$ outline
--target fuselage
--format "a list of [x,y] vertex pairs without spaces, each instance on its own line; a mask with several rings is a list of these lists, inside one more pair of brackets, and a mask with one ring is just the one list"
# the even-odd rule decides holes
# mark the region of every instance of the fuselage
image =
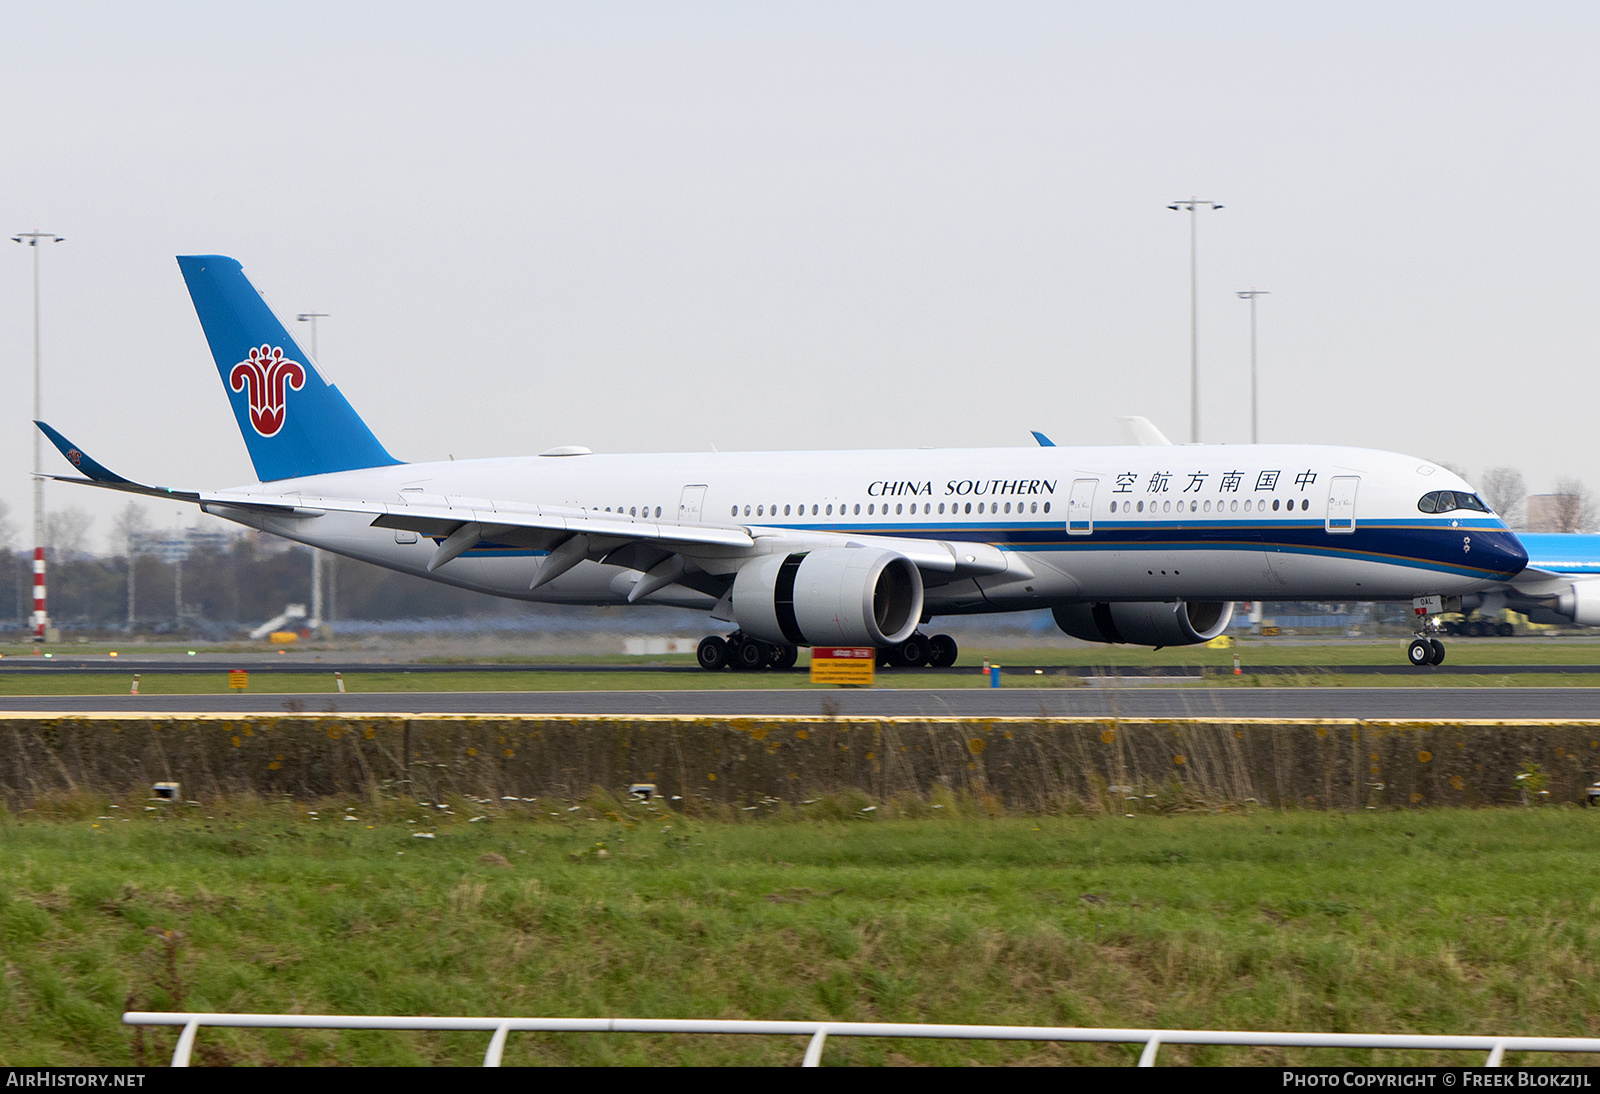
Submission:
[[[1042,608],[1087,600],[1114,601],[1306,599],[1391,600],[1475,592],[1507,580],[1524,568],[1528,554],[1496,514],[1478,511],[1422,512],[1418,499],[1440,490],[1471,493],[1472,487],[1447,470],[1420,458],[1368,449],[1302,445],[1180,446],[602,455],[580,454],[405,464],[253,484],[234,493],[392,499],[395,505],[494,500],[601,513],[630,520],[746,528],[759,537],[773,532],[892,537],[989,546],[1006,554],[1006,571],[975,578],[925,573],[927,613],[932,615]],[[599,605],[624,603],[637,572],[590,560],[532,592],[528,588],[545,552],[486,542],[428,574],[436,540],[372,526],[370,516],[334,512],[293,517],[229,509],[221,515],[340,554],[504,597]],[[710,608],[715,597],[674,584],[644,599],[648,603]]]

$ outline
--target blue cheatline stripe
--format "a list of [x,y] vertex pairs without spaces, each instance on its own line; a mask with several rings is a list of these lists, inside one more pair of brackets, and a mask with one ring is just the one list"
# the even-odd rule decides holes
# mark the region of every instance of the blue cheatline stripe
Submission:
[[[1328,534],[1321,522],[1288,521],[1248,524],[1241,522],[1097,523],[1092,535],[1068,537],[1058,520],[1029,526],[967,523],[887,527],[856,524],[759,525],[809,531],[984,543],[1012,552],[1171,552],[1220,551],[1273,552],[1306,556],[1351,559],[1470,577],[1505,578],[1517,571],[1457,561],[1464,529],[1430,524],[1364,522],[1353,534]],[[1509,531],[1475,528],[1479,551],[1501,560],[1516,556],[1505,548],[1516,539]],[[483,542],[462,557],[497,558],[546,556],[548,551]],[[1593,572],[1600,572],[1600,536],[1592,537],[1594,553]]]
[[[1353,533],[1327,533],[1322,521],[1187,521],[1097,522],[1091,535],[1067,537],[1063,522],[1051,520],[1020,526],[994,522],[933,522],[892,526],[834,523],[768,526],[864,535],[979,542],[1010,551],[1266,551],[1370,561],[1465,576],[1504,579],[1521,570],[1521,552],[1514,535],[1492,521],[1478,527],[1451,527],[1443,522],[1361,522]],[[1497,560],[1491,565],[1471,565],[1461,547],[1469,536],[1479,554]]]

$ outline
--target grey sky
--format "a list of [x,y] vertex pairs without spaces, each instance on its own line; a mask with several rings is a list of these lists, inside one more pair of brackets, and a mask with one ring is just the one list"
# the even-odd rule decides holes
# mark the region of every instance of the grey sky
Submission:
[[[1036,428],[1064,443],[1120,443],[1117,415],[1141,412],[1181,439],[1188,421],[1188,224],[1164,204],[1194,194],[1228,206],[1200,223],[1204,439],[1248,440],[1248,307],[1234,291],[1262,287],[1263,440],[1353,443],[1425,454],[1468,469],[1514,463],[1538,491],[1571,474],[1600,486],[1592,423],[1597,341],[1600,9],[1591,4],[536,4],[7,4],[0,5],[8,52],[0,77],[0,229],[50,229],[69,239],[45,252],[46,418],[116,470],[160,484],[226,485],[254,479],[172,255],[213,251],[235,256],[282,313],[322,310],[321,365],[401,459],[528,453],[566,442],[608,451],[1026,444]],[[0,493],[22,529],[29,509],[29,264],[25,248],[6,242],[0,260]],[[51,503],[91,507],[103,535],[120,500],[52,486]]]

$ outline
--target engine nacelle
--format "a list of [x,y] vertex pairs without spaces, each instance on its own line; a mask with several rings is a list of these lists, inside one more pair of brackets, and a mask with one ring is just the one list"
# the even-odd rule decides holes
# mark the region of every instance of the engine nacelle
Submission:
[[1557,611],[1578,625],[1587,626],[1600,626],[1600,580],[1579,580],[1573,582],[1557,599]]
[[1054,609],[1053,615],[1060,629],[1069,635],[1086,641],[1133,644],[1159,647],[1189,645],[1208,641],[1220,635],[1232,620],[1233,602],[1178,602],[1081,603]]
[[753,559],[736,574],[732,595],[732,614],[741,631],[762,640],[800,646],[889,646],[904,640],[914,632],[922,615],[924,594],[920,572],[909,559],[892,551],[868,548],[829,548]]

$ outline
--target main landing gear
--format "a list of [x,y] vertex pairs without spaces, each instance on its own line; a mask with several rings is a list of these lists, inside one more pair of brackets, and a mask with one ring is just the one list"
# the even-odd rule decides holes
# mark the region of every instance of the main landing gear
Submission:
[[[718,672],[725,668],[741,671],[783,671],[792,668],[798,659],[798,649],[793,646],[764,642],[736,632],[726,637],[708,636],[697,645],[697,660],[701,668]],[[954,639],[947,635],[926,636],[920,632],[895,645],[878,649],[880,665],[908,668],[925,666],[943,668],[954,665],[959,649]]]
[[879,648],[878,665],[885,667],[911,668],[920,667],[947,668],[954,664],[958,654],[958,647],[954,639],[947,635],[928,636],[919,632],[893,646]]
[[782,671],[793,667],[798,657],[798,649],[793,646],[762,642],[736,632],[725,639],[715,636],[706,636],[697,647],[697,659],[700,667],[709,671],[718,671],[726,667],[737,671]]
[[1439,665],[1444,661],[1446,652],[1443,643],[1436,639],[1418,635],[1410,644],[1407,651],[1410,663],[1415,666]]

